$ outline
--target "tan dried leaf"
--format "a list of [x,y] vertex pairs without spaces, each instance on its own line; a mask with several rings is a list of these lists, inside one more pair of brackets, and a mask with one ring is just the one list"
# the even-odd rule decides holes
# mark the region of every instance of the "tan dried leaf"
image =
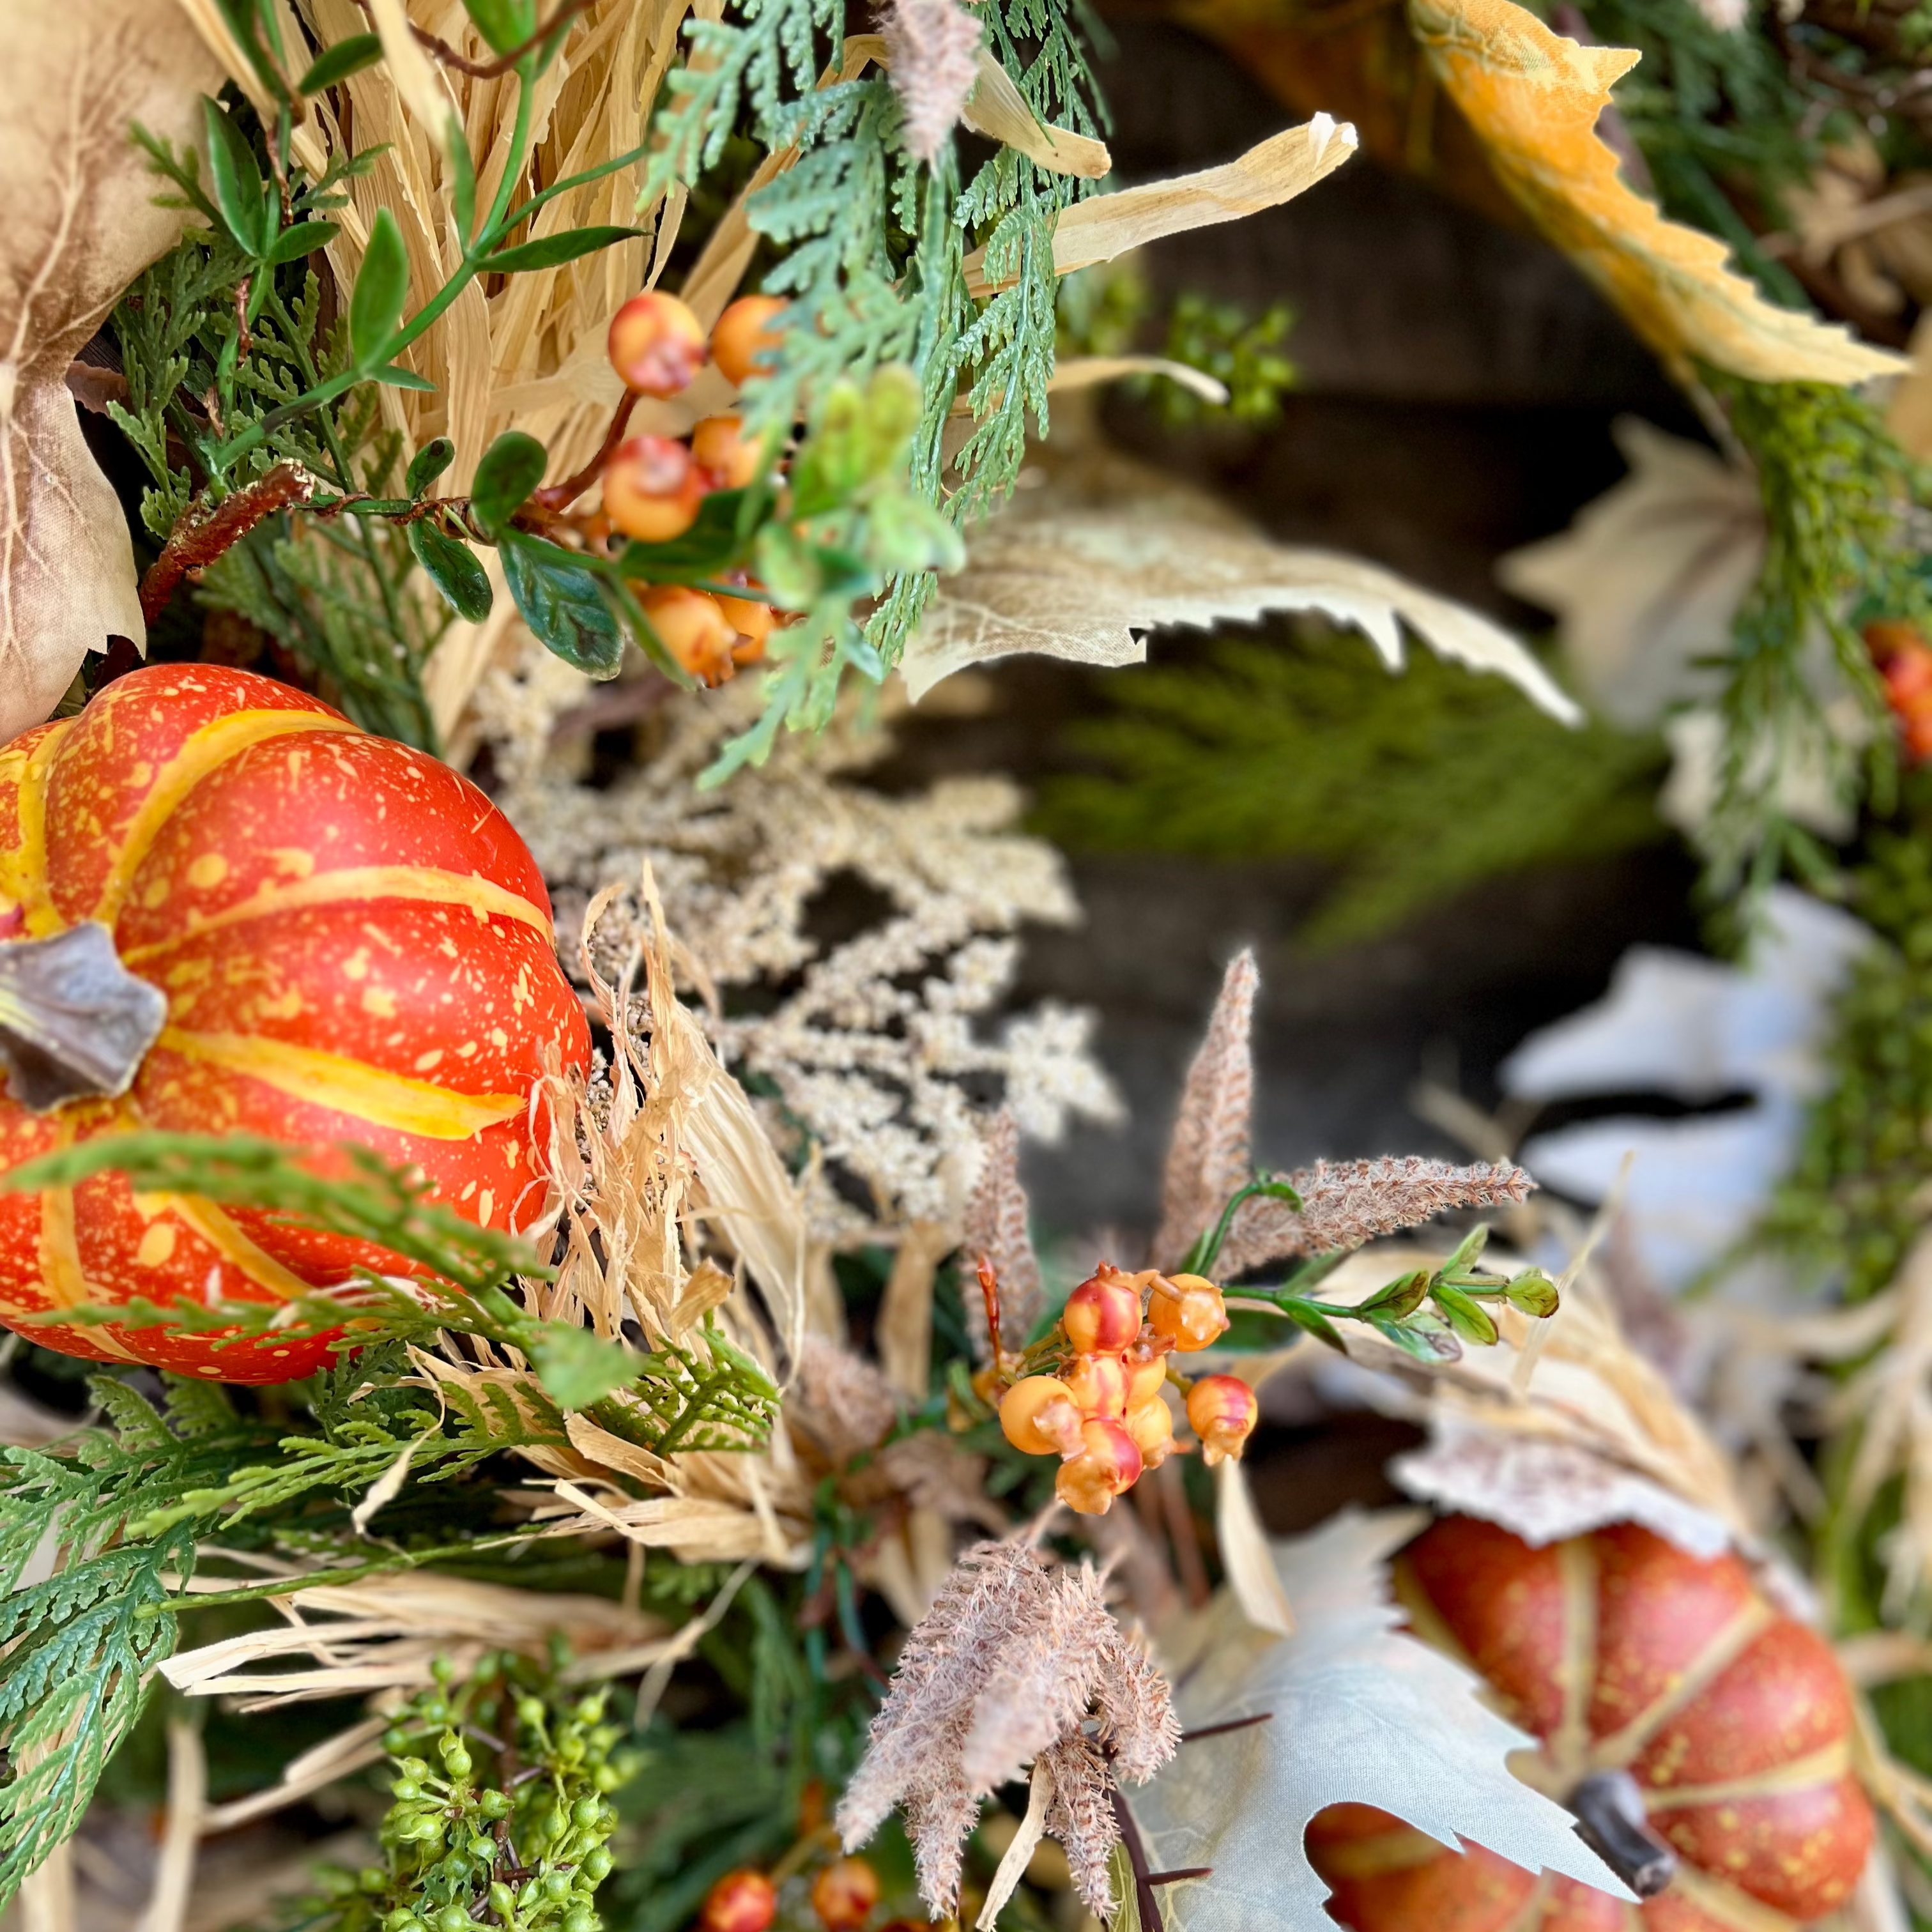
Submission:
[[8,220],[0,250],[0,742],[46,717],[87,657],[118,634],[145,644],[130,535],[116,495],[86,447],[64,378],[68,365],[135,275],[178,238],[181,214],[153,205],[158,184],[130,131],[135,122],[182,146],[193,143],[200,125],[200,94],[218,85],[220,74],[184,16],[156,0],[85,0],[67,6],[35,4],[9,9],[0,88],[0,178],[8,184]]
[[1250,621],[1271,611],[1315,611],[1365,632],[1392,670],[1402,666],[1405,625],[1442,656],[1510,678],[1548,713],[1566,722],[1580,722],[1582,712],[1519,641],[1490,620],[1378,566],[1330,552],[1283,544],[1265,536],[1202,492],[1126,459],[1100,452],[1066,464],[969,537],[966,569],[942,581],[932,611],[908,647],[901,668],[915,701],[959,669],[1021,652],[1112,668],[1145,661],[1145,633],[1165,626],[1210,626],[1222,621]]

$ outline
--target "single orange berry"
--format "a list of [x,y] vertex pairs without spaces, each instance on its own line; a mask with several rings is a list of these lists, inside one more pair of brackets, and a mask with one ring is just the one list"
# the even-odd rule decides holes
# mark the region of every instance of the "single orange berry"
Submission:
[[1102,1264],[1090,1279],[1076,1288],[1070,1296],[1062,1316],[1062,1327],[1076,1354],[1118,1355],[1138,1338],[1143,1322],[1139,1290],[1133,1279],[1109,1264]]
[[1126,1406],[1130,1411],[1156,1397],[1167,1380],[1166,1347],[1157,1340],[1150,1343],[1144,1336],[1123,1358],[1129,1376]]
[[1230,1326],[1220,1289],[1201,1276],[1184,1274],[1171,1278],[1156,1277],[1149,1305],[1149,1319],[1156,1334],[1180,1352],[1194,1352],[1210,1347]]
[[880,1880],[871,1865],[862,1858],[848,1856],[836,1859],[817,1876],[810,1893],[813,1907],[826,1932],[860,1932],[878,1904],[880,1894]]
[[775,624],[776,614],[768,604],[713,592],[727,620],[733,624],[741,639],[762,648]]
[[606,339],[608,358],[621,380],[635,394],[662,398],[676,394],[687,387],[706,358],[704,328],[690,308],[677,298],[651,290],[633,297],[616,311]]
[[722,1877],[707,1894],[699,1916],[700,1932],[766,1932],[776,1918],[778,1902],[776,1889],[766,1875],[750,1869],[740,1869]]
[[606,465],[602,476],[602,512],[615,528],[642,543],[662,543],[683,535],[695,520],[705,493],[703,478],[691,463],[689,452],[682,442],[664,436],[640,436],[621,443]]
[[731,654],[736,634],[713,598],[688,586],[656,586],[644,592],[639,600],[658,640],[688,673],[710,686],[727,681],[735,671]]
[[761,371],[756,365],[756,358],[776,349],[780,334],[770,326],[788,304],[782,298],[768,296],[746,296],[734,302],[724,310],[713,330],[710,344],[711,358],[728,380],[738,387]]
[[706,418],[695,426],[691,439],[693,460],[709,476],[715,488],[730,489],[745,488],[757,480],[764,465],[764,450],[761,440],[743,435],[742,418],[735,414]]
[[1066,1384],[1053,1377],[1034,1375],[1016,1382],[1000,1402],[999,1414],[1003,1432],[1014,1447],[1027,1454],[1070,1456],[1080,1453],[1082,1418]]
[[1167,1402],[1158,1394],[1126,1412],[1124,1426],[1140,1451],[1147,1468],[1158,1468],[1173,1451],[1174,1444],[1172,1415]]
[[1186,1400],[1189,1422],[1203,1444],[1204,1462],[1211,1466],[1226,1459],[1238,1460],[1258,1420],[1258,1405],[1253,1390],[1234,1376],[1210,1376],[1196,1380]]
[[1132,1486],[1142,1473],[1143,1458],[1138,1448],[1121,1422],[1104,1419],[1087,1421],[1082,1429],[1082,1453],[1063,1462],[1056,1480],[1056,1493],[1076,1513],[1092,1515],[1105,1514],[1115,1497]]
[[1076,1406],[1084,1417],[1121,1417],[1126,1409],[1129,1392],[1129,1375],[1119,1355],[1098,1354],[1079,1356],[1063,1378]]

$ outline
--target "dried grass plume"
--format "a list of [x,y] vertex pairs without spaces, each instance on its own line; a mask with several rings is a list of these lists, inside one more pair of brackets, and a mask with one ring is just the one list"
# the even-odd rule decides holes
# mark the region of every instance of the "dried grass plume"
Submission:
[[892,0],[881,21],[892,86],[904,112],[904,137],[908,150],[922,164],[933,161],[950,134],[977,80],[982,23],[953,0]]

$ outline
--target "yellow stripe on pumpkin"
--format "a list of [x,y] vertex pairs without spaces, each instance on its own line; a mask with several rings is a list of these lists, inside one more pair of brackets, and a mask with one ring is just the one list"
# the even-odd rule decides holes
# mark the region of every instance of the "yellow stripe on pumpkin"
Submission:
[[1744,1652],[1776,1619],[1776,1612],[1760,1598],[1747,1604],[1713,1636],[1695,1658],[1672,1676],[1660,1697],[1618,1730],[1598,1738],[1592,1750],[1591,1762],[1596,1768],[1620,1768],[1633,1764],[1664,1725],[1684,1708]]
[[478,876],[425,866],[374,866],[341,868],[296,881],[265,886],[245,900],[212,916],[191,919],[188,928],[166,939],[128,950],[121,956],[130,965],[212,931],[287,911],[329,904],[394,899],[460,906],[483,917],[498,914],[530,926],[548,940],[553,934],[550,920],[529,900]]
[[219,1205],[197,1195],[164,1194],[148,1198],[161,1210],[171,1212],[224,1258],[278,1300],[293,1300],[311,1292],[311,1286],[260,1247]]
[[18,762],[16,812],[19,843],[0,850],[0,896],[23,908],[26,935],[38,938],[62,930],[64,924],[52,904],[47,873],[45,828],[45,806],[49,769],[56,750],[75,721],[70,719],[57,723],[40,739],[30,752],[13,760],[0,754],[0,772],[11,762]]
[[1679,1861],[1670,1889],[1684,1902],[1732,1932],[1797,1932],[1797,1922],[1764,1902],[1684,1861]]
[[1714,1804],[1732,1803],[1838,1783],[1851,1766],[1850,1740],[1844,1738],[1786,1762],[1732,1779],[1699,1785],[1646,1787],[1643,1795],[1647,1812],[1653,1813]]
[[264,1036],[224,1033],[195,1033],[169,1027],[157,1043],[196,1060],[254,1078],[295,1099],[362,1119],[372,1125],[434,1139],[460,1141],[520,1113],[527,1102],[518,1094],[465,1094],[349,1058]]
[[[65,1310],[94,1305],[98,1301],[86,1278],[78,1245],[73,1188],[58,1186],[42,1190],[41,1224],[39,1250],[42,1283],[54,1307]],[[90,1324],[85,1331],[89,1341],[115,1358],[133,1363],[139,1358],[104,1328]]]
[[215,719],[190,734],[173,757],[161,767],[128,829],[91,917],[112,926],[136,873],[166,823],[196,787],[227,762],[254,746],[292,734],[320,731],[356,733],[359,728],[343,719],[318,712],[265,709],[234,712]]

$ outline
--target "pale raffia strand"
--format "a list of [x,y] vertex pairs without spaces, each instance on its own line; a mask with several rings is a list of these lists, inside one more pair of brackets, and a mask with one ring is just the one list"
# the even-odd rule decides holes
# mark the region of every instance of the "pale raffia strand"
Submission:
[[1248,1180],[1254,1074],[1250,1042],[1252,1011],[1259,982],[1252,950],[1245,949],[1230,962],[1202,1041],[1186,1076],[1163,1172],[1162,1219],[1151,1253],[1156,1267],[1178,1269],[1192,1243],[1213,1227],[1230,1197]]
[[1446,1210],[1521,1204],[1535,1184],[1524,1170],[1505,1162],[1460,1166],[1424,1156],[1412,1156],[1334,1162],[1322,1161],[1278,1178],[1294,1187],[1304,1204],[1298,1213],[1284,1201],[1263,1198],[1249,1202],[1240,1212],[1217,1264],[1220,1272],[1228,1276],[1282,1258],[1353,1249],[1386,1234],[1419,1225]]
[[962,1245],[968,1276],[962,1282],[962,1300],[967,1330],[976,1359],[982,1367],[992,1361],[992,1347],[983,1297],[970,1273],[983,1258],[998,1280],[999,1315],[1004,1343],[1010,1351],[1022,1348],[1043,1311],[1041,1270],[1029,1231],[1029,1204],[1018,1172],[1018,1128],[1010,1112],[1002,1111],[986,1134],[981,1174],[966,1208]]

